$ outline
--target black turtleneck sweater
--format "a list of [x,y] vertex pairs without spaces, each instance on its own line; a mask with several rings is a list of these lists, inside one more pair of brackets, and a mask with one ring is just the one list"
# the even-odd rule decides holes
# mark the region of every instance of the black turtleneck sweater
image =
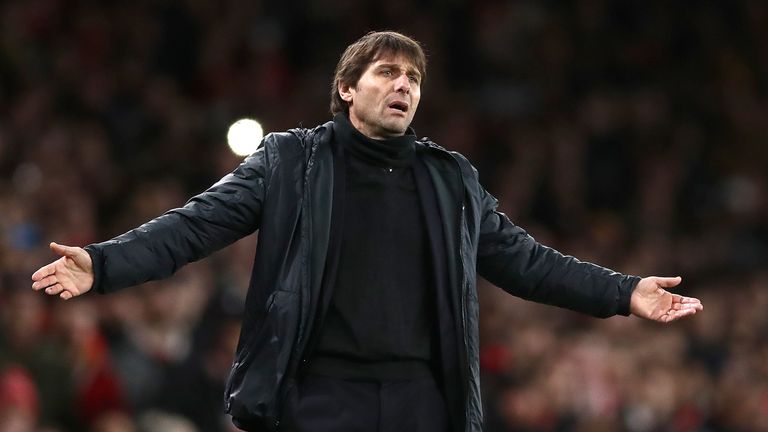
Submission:
[[311,373],[350,379],[409,379],[429,373],[435,316],[427,233],[414,177],[415,136],[411,131],[403,136],[387,140],[374,140],[366,137],[354,128],[344,114],[334,117],[334,137],[345,153],[345,187],[343,199],[343,223],[337,231],[341,237],[335,281],[329,306],[325,314],[310,369]]

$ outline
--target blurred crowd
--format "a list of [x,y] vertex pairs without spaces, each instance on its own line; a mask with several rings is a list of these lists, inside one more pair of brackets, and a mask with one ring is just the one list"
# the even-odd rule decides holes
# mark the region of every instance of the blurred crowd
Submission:
[[696,2],[581,0],[490,0],[351,2],[336,0],[265,1],[145,0],[7,0],[0,3],[0,432],[234,432],[223,412],[223,388],[236,343],[256,236],[244,239],[168,279],[104,296],[89,294],[66,303],[31,291],[30,273],[53,258],[48,241],[80,246],[110,238],[178,205],[234,168],[239,161],[225,146],[226,127],[240,117],[257,117],[269,132],[328,121],[328,96],[334,65],[345,46],[371,29],[397,29],[425,43],[430,63],[414,128],[443,146],[464,153],[476,164],[485,187],[500,199],[500,208],[542,243],[628,274],[683,276],[682,293],[701,297],[706,310],[692,319],[664,327],[624,317],[601,320],[518,300],[485,283],[480,283],[482,366],[488,431],[768,432],[768,425],[768,149],[768,3],[755,0]]

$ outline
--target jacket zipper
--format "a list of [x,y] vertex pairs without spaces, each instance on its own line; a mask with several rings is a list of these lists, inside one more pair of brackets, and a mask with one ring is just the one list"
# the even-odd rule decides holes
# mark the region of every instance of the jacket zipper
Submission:
[[[293,386],[294,385],[290,385],[291,380],[295,379],[297,372],[301,366],[307,362],[303,355],[305,348],[301,322],[297,331],[296,348],[290,357],[295,357],[290,360],[287,372],[283,378],[281,385],[284,389],[280,397],[276,417],[273,422],[274,429],[278,431],[286,406],[286,402]],[[312,231],[310,226],[311,220],[308,216],[310,212],[309,187],[309,172],[304,178],[305,197],[302,206],[302,216],[306,222],[302,223],[302,227],[308,232]],[[301,297],[306,300],[312,296],[308,291],[311,283],[311,276],[307,267],[310,265],[305,263],[305,268],[304,285],[301,291]],[[315,152],[317,148],[317,139],[312,144],[312,155],[308,163],[308,168],[311,169],[312,164]],[[302,300],[301,320],[309,314],[305,309],[307,301]],[[309,256],[310,252],[306,241],[303,252],[304,256]],[[311,323],[306,322],[304,326],[305,332],[311,332]]]
[[[465,186],[460,164],[449,152],[448,155],[456,166],[461,187],[461,206],[459,212],[458,241],[459,246],[458,251],[458,262],[460,267],[461,279],[461,292],[460,305],[461,310],[462,352],[462,381],[465,388],[464,422],[465,420],[464,431],[468,430],[469,426],[469,377],[468,370],[469,364],[468,351],[467,316],[467,283],[464,258],[463,257],[464,241],[462,233],[465,216],[465,209],[464,194]],[[446,151],[431,145],[428,143],[429,147],[441,153],[447,153]]]
[[[458,232],[459,236],[459,261],[461,272],[461,316],[462,324],[463,358],[463,369],[464,377],[463,384],[468,387],[465,390],[465,418],[465,430],[467,430],[469,425],[469,377],[467,371],[469,364],[468,352],[467,317],[467,283],[464,258],[463,259],[464,242],[462,233],[464,224],[465,206],[462,197],[462,202],[459,221],[460,221]],[[462,178],[462,194],[464,187]]]

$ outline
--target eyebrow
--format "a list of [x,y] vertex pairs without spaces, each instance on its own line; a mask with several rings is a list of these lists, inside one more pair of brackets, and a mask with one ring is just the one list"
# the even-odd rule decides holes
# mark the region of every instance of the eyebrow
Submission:
[[[398,63],[382,63],[378,65],[377,64],[376,69],[389,68],[395,68],[401,70],[404,68]],[[407,73],[414,74],[417,78],[421,79],[421,75],[419,71],[413,66],[405,67]]]

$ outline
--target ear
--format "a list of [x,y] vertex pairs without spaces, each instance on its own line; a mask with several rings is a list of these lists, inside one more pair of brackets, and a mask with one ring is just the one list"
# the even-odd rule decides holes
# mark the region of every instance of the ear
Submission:
[[344,83],[339,83],[338,87],[338,91],[340,96],[342,100],[348,103],[352,103],[353,96],[355,91],[354,87]]

